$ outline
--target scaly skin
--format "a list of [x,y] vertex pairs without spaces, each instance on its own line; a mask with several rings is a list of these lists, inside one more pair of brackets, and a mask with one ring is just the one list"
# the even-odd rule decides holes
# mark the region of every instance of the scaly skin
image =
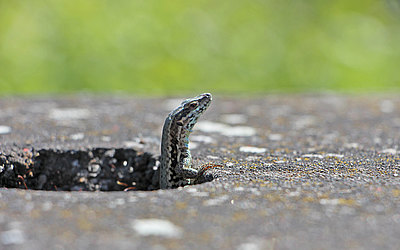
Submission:
[[161,148],[160,184],[160,189],[166,189],[173,188],[189,184],[191,179],[195,183],[201,178],[210,165],[198,171],[192,168],[192,161],[189,146],[189,136],[200,115],[207,109],[211,102],[212,98],[211,94],[205,93],[193,98],[183,101],[180,106],[173,110],[168,116],[165,121],[163,129]]

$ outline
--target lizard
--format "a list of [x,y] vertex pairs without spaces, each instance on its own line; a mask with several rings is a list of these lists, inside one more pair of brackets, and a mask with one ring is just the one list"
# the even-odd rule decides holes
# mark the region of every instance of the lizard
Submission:
[[193,98],[185,100],[177,108],[170,112],[165,121],[162,132],[161,150],[159,183],[161,189],[175,188],[189,184],[195,184],[203,182],[206,177],[204,175],[205,171],[213,167],[219,166],[220,165],[209,164],[202,166],[199,171],[193,168],[192,167],[192,160],[189,148],[189,136],[198,119],[209,106],[212,100],[212,95],[209,93],[204,93]]

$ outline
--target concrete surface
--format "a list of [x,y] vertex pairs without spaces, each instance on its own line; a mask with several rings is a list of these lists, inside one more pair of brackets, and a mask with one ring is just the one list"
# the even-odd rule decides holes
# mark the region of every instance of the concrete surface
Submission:
[[[128,192],[72,192],[40,191],[0,188],[0,249],[248,249],[397,249],[400,244],[400,99],[395,95],[346,96],[332,95],[271,95],[252,98],[232,98],[215,96],[212,105],[196,126],[192,135],[192,154],[197,165],[212,162],[225,166],[211,171],[217,178],[212,182],[171,190]],[[123,147],[158,154],[162,124],[169,111],[179,103],[179,98],[168,99],[113,96],[74,95],[47,97],[4,97],[0,99],[0,152],[18,152],[24,148],[79,149],[97,147]]]

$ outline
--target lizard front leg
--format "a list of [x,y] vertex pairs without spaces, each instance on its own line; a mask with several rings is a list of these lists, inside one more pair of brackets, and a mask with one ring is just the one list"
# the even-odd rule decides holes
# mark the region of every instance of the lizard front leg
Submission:
[[185,179],[193,179],[197,177],[198,176],[198,172],[197,170],[192,168],[192,160],[191,155],[189,150],[188,150],[184,153],[186,153],[186,157],[181,161],[178,167],[179,171],[179,173],[177,173]]

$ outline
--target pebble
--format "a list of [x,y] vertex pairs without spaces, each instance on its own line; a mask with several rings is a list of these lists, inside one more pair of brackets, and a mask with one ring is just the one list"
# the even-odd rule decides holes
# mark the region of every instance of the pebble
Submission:
[[221,134],[225,136],[240,137],[248,137],[252,136],[256,134],[256,132],[255,128],[247,126],[232,126],[221,123],[206,121],[202,121],[204,122],[200,122],[196,125],[196,129],[203,132],[208,133],[217,133]]
[[255,135],[256,134],[256,130],[254,128],[246,126],[233,126],[235,127],[230,127],[230,128],[222,132],[221,134],[226,136],[241,137],[250,137]]
[[269,140],[274,141],[278,141],[282,140],[283,136],[280,134],[269,134],[268,137]]
[[73,134],[69,137],[73,140],[80,140],[84,139],[85,136],[84,133],[75,133],[77,134]]
[[299,118],[294,122],[294,125],[295,129],[303,129],[315,124],[316,122],[316,118],[314,116],[310,116],[306,115]]
[[249,243],[243,243],[239,245],[237,249],[240,250],[259,250],[264,249],[257,244],[252,242],[247,242]]
[[247,153],[264,153],[268,150],[265,148],[254,147],[248,146],[243,146],[239,148],[239,151]]
[[381,153],[394,154],[398,153],[397,152],[397,150],[392,148],[387,148],[389,149],[385,149],[381,151]]
[[14,245],[21,244],[25,242],[25,237],[23,231],[22,231],[18,229],[10,229],[12,230],[5,231],[0,233],[0,239],[3,245]]
[[116,208],[116,207],[124,205],[126,203],[124,199],[122,198],[118,198],[118,199],[111,201],[108,203],[108,207],[112,209]]
[[345,156],[342,154],[336,154],[332,153],[331,153],[324,154],[324,157],[329,157],[338,158],[342,158]]
[[319,154],[305,154],[300,157],[307,158],[317,158],[321,159],[327,157],[338,158],[342,158],[345,156],[341,154],[328,153],[323,155]]
[[205,156],[209,159],[213,160],[217,160],[221,158],[220,157],[211,155],[210,155]]
[[258,156],[254,156],[252,155],[245,158],[246,161],[250,161],[251,162],[252,161],[253,162],[257,161],[258,163],[261,159],[262,158]]
[[107,136],[102,136],[101,139],[103,142],[110,142],[111,141],[111,137]]
[[125,200],[123,198],[119,198],[115,200],[115,204],[120,205],[121,206],[125,204]]
[[301,156],[304,158],[317,158],[322,159],[323,157],[323,155],[317,154],[305,154]]
[[184,189],[186,190],[185,191],[189,193],[194,193],[199,191],[195,188],[189,187]]
[[196,193],[191,193],[191,196],[196,197],[208,197],[209,195],[209,193],[207,192],[194,192]]
[[381,112],[386,113],[391,113],[393,112],[395,107],[394,106],[393,102],[389,100],[383,100],[380,104],[380,108]]
[[90,112],[88,109],[74,108],[58,108],[50,110],[49,114],[49,118],[56,120],[62,121],[69,120],[86,119],[90,117]]
[[214,122],[208,121],[201,121],[203,122],[198,122],[196,125],[196,129],[203,132],[208,133],[221,133],[225,130],[229,128],[231,126],[226,125],[226,124]]
[[209,193],[207,192],[201,192],[199,191],[195,188],[185,188],[186,191],[190,194],[195,197],[208,197],[209,195]]
[[167,220],[158,219],[152,218],[148,219],[137,219],[133,221],[132,222],[132,227],[136,232],[138,234],[142,236],[158,236],[168,238],[181,238],[183,233],[183,230],[179,227],[175,225],[171,222]]
[[233,124],[245,124],[247,121],[248,120],[246,115],[240,114],[223,114],[225,115],[221,115],[221,119],[224,123]]
[[357,143],[346,143],[343,145],[347,148],[359,148],[360,145]]
[[234,191],[240,191],[240,192],[245,190],[244,187],[239,186],[241,187],[236,187],[235,186]]
[[130,203],[135,202],[139,199],[138,198],[134,196],[130,196],[128,199],[129,204]]
[[204,204],[206,206],[214,206],[219,205],[223,203],[229,199],[229,196],[227,195],[224,195],[211,199],[204,201],[203,205]]
[[131,148],[138,150],[142,149],[143,147],[144,149],[144,145],[137,141],[124,141],[123,143],[124,147]]
[[42,210],[45,211],[50,211],[52,209],[53,205],[54,204],[50,201],[45,201],[42,205]]
[[190,150],[195,149],[197,148],[199,144],[195,142],[190,142],[189,144],[189,148]]
[[9,134],[11,131],[12,130],[11,127],[2,125],[0,125],[0,135],[3,134]]
[[320,202],[321,205],[338,205],[339,203],[339,199],[321,199]]
[[212,137],[203,135],[194,135],[190,137],[191,141],[194,142],[192,141],[206,143],[208,144],[216,142],[215,141]]

